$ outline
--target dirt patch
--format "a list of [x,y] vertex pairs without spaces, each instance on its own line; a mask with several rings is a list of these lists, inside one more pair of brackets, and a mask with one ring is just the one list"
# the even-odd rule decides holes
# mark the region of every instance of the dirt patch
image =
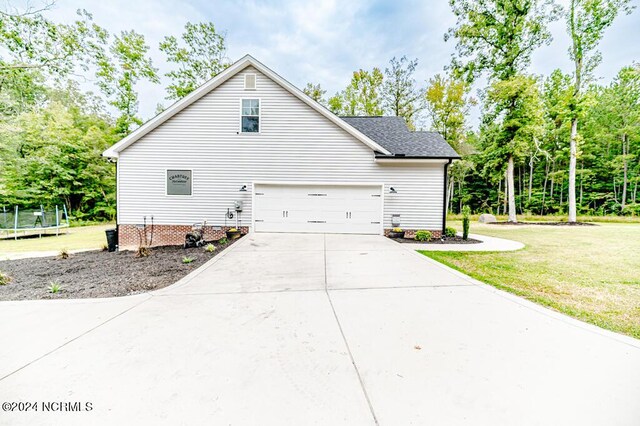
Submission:
[[[213,243],[217,250],[211,253],[206,251],[202,247],[185,249],[179,246],[152,247],[149,257],[136,257],[133,251],[112,252],[94,251],[71,254],[68,259],[60,259],[56,257],[50,257],[0,261],[0,271],[13,278],[9,284],[0,286],[0,300],[58,299],[73,298],[92,298],[122,296],[141,293],[162,288],[174,283],[232,245],[236,240],[223,245]],[[63,289],[55,294],[49,292],[47,288],[53,282],[58,282]],[[182,263],[185,256],[193,259],[192,263]]]
[[474,244],[481,243],[481,241],[475,239],[469,238],[466,240],[459,236],[454,237],[445,237],[442,239],[433,239],[429,241],[418,241],[414,239],[400,238],[393,238],[393,240],[402,243],[427,244]]
[[509,222],[502,222],[498,222],[488,223],[488,225],[502,225],[519,226],[530,225],[553,226],[599,226],[595,223],[585,222],[528,222],[515,222],[517,223]]

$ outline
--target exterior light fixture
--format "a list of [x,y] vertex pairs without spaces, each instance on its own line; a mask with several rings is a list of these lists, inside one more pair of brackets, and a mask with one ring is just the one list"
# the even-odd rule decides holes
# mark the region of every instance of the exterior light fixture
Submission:
[[397,192],[395,188],[394,187],[390,187],[389,189],[389,193],[394,194],[398,193]]
[[240,189],[239,192],[247,192],[247,185],[243,185]]

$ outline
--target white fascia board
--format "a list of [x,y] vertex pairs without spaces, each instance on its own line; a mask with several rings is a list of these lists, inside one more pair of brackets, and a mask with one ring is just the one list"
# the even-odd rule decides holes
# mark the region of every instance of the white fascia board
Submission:
[[106,157],[117,158],[120,152],[156,128],[176,114],[208,93],[248,66],[254,67],[321,114],[375,151],[388,155],[391,153],[324,107],[287,81],[251,56],[246,55],[216,76],[180,100],[173,104],[164,111],[145,123],[101,154]]
[[375,158],[375,163],[386,164],[393,164],[397,165],[410,164],[446,164],[451,160],[445,159],[440,159],[436,158],[432,159],[423,159],[401,158],[396,159],[386,158]]

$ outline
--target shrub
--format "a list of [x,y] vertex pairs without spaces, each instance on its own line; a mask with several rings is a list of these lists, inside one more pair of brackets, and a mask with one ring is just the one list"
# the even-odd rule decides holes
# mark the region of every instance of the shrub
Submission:
[[456,235],[456,229],[452,227],[446,227],[445,232],[445,236],[451,238],[455,237]]
[[148,247],[144,246],[139,246],[136,252],[135,257],[147,257],[150,255],[151,251]]
[[230,232],[236,232],[238,231],[237,228],[233,227],[234,228],[230,228],[229,231]]
[[212,244],[210,243],[206,245],[204,249],[206,252],[213,253],[216,249],[216,247]]
[[12,277],[0,271],[0,285],[5,285],[9,284],[12,280]]
[[192,263],[195,259],[194,258],[185,256],[185,257],[182,258],[182,263],[184,264],[188,264]]
[[228,243],[228,241],[226,237],[222,237],[218,242],[219,244],[224,245]]
[[418,230],[415,235],[415,239],[418,241],[430,241],[432,237],[432,233],[430,231],[422,230]]
[[51,282],[47,288],[47,290],[51,293],[55,294],[61,291],[62,289],[62,287],[60,283],[56,280],[52,282]]
[[59,254],[59,258],[62,259],[68,259],[70,255],[68,250],[65,248],[64,248],[60,250]]
[[465,205],[462,210],[462,214],[463,218],[462,217],[463,233],[463,240],[467,240],[468,239],[470,223],[470,217],[471,211],[469,206]]
[[402,228],[396,227],[392,229],[392,232],[399,233],[403,232]]

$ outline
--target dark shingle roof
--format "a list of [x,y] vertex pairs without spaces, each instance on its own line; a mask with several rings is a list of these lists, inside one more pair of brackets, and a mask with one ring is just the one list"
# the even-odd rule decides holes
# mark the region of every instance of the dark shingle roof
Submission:
[[[346,122],[392,153],[394,157],[445,158],[461,158],[453,149],[438,132],[410,131],[402,117],[385,116],[365,117],[340,117]],[[391,157],[379,153],[378,157]]]

